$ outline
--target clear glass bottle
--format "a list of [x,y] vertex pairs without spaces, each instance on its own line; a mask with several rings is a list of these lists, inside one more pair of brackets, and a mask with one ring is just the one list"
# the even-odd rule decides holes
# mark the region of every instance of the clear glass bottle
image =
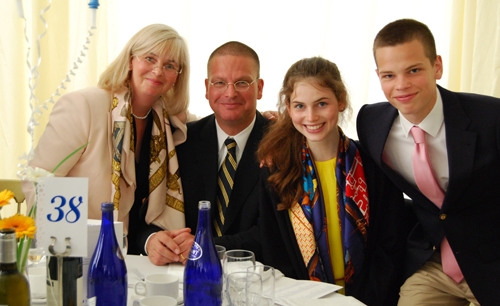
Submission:
[[127,271],[123,255],[120,247],[117,241],[114,228],[113,215],[114,204],[110,202],[101,203],[102,217],[102,221],[100,233],[94,253],[90,262],[88,275],[87,288],[87,305],[108,306],[127,306],[127,287]]
[[30,294],[29,283],[25,276],[18,271],[17,266],[17,244],[15,230],[10,228],[0,230],[0,305],[5,306],[30,306]]
[[221,263],[218,255],[212,235],[211,224],[210,201],[199,201],[199,208],[198,225],[193,245],[187,261],[184,273],[184,306],[195,306],[199,305],[208,306],[220,306],[222,303],[223,276]]

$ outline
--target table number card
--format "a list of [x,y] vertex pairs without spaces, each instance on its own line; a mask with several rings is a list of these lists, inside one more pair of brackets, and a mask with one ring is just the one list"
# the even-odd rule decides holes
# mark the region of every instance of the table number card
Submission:
[[36,217],[38,245],[45,249],[45,254],[50,255],[49,247],[52,242],[52,237],[57,238],[54,247],[54,251],[58,254],[63,254],[66,250],[66,239],[70,238],[71,251],[68,256],[75,257],[87,257],[87,230],[88,208],[88,178],[51,177],[47,177],[37,183],[37,217]]

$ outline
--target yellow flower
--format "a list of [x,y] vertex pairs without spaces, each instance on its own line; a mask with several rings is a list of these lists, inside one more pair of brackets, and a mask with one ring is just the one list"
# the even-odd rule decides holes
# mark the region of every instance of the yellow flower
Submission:
[[5,219],[0,220],[0,229],[9,228],[14,228],[16,232],[16,238],[21,238],[26,236],[33,239],[36,231],[35,220],[34,222],[33,218],[22,215],[17,214]]
[[14,193],[11,191],[6,189],[1,192],[0,193],[0,207],[1,207],[10,203],[10,200],[14,197]]

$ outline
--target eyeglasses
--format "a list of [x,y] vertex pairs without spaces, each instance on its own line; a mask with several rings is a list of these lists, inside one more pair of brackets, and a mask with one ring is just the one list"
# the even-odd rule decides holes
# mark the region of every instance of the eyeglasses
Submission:
[[235,91],[242,92],[248,90],[249,88],[256,80],[254,80],[250,83],[246,81],[241,80],[233,83],[228,83],[224,81],[222,81],[210,82],[210,85],[214,87],[217,90],[223,91],[227,90],[227,89],[229,85],[233,85],[235,90]]
[[[153,70],[159,67],[159,63],[158,59],[153,56],[148,55],[140,56],[136,55],[136,58],[142,63],[152,70]],[[166,63],[161,67],[164,74],[168,76],[174,76],[182,73],[182,68],[180,69],[174,64],[170,62],[169,62],[167,63]]]

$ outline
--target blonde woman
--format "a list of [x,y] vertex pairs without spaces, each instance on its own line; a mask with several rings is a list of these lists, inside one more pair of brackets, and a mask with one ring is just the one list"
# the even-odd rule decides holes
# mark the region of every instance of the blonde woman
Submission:
[[[146,241],[150,234],[161,229],[170,230],[170,236],[155,235],[155,239],[163,237],[170,248],[167,253],[161,255],[163,262],[180,261],[180,254],[187,256],[192,240],[184,221],[182,185],[178,173],[178,163],[174,147],[186,140],[186,112],[188,105],[189,57],[186,42],[173,28],[162,24],[153,24],[143,28],[131,38],[117,57],[102,74],[97,86],[75,91],[62,96],[55,105],[46,128],[40,139],[30,166],[43,168],[50,171],[64,158],[83,144],[88,145],[64,163],[54,175],[61,177],[87,177],[89,181],[89,218],[101,219],[100,204],[106,201],[113,201],[118,212],[118,220],[124,222],[124,231],[128,233],[128,252],[132,254],[144,254]],[[151,260],[158,264],[160,255],[153,250],[149,254]]]

